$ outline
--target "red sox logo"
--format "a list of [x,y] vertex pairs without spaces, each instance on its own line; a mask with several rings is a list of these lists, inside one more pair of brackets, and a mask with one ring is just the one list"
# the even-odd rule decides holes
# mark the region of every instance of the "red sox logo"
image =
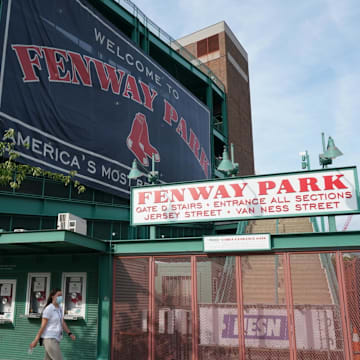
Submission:
[[150,143],[149,136],[148,127],[145,115],[139,112],[135,116],[132,125],[130,133],[127,138],[126,142],[129,149],[144,166],[149,166],[148,156],[151,160],[153,154],[154,154],[156,162],[160,162],[160,155],[157,149],[153,147]]

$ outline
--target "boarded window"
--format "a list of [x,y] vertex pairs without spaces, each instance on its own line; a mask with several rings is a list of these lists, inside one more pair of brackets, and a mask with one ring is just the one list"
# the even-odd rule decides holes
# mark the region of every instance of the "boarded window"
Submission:
[[208,53],[214,52],[219,50],[219,38],[218,34],[215,35],[208,38]]
[[199,57],[203,56],[207,54],[207,39],[203,39],[197,43],[197,56]]
[[205,55],[219,50],[219,38],[218,34],[217,34],[208,38],[201,40],[197,42],[197,56],[200,57]]

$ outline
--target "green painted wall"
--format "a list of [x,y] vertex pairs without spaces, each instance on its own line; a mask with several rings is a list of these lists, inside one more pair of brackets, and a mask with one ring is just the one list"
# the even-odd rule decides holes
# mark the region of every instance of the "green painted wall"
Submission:
[[87,272],[87,292],[86,297],[87,307],[85,320],[67,321],[68,326],[78,339],[74,343],[66,335],[60,344],[65,360],[82,359],[95,359],[97,348],[98,308],[98,257],[91,255],[82,255],[58,256],[54,254],[45,256],[18,256],[8,257],[0,255],[0,279],[16,279],[16,303],[14,324],[10,325],[0,325],[0,360],[19,360],[28,359],[39,360],[44,358],[44,351],[42,347],[37,346],[30,358],[27,353],[30,342],[34,339],[40,325],[41,319],[29,319],[25,317],[25,308],[27,285],[27,272],[51,272],[50,288],[61,287],[61,280],[62,272]]
[[[141,239],[148,238],[148,226],[131,227],[129,224],[129,206],[118,204],[114,202],[115,196],[107,194],[114,203],[109,203],[101,202],[98,196],[94,197],[94,201],[88,201],[71,198],[66,196],[55,198],[51,196],[44,191],[42,195],[37,193],[34,183],[34,178],[29,177],[24,182],[22,187],[16,192],[8,187],[0,186],[0,229],[7,231],[12,231],[17,228],[23,228],[27,230],[43,230],[56,229],[57,219],[57,214],[63,212],[69,212],[75,215],[85,218],[87,221],[87,235],[94,238],[105,240],[136,239]],[[186,226],[157,226],[157,237],[173,238],[173,237],[196,236],[212,233],[212,226],[205,224],[189,224]],[[35,179],[42,183],[45,189],[49,182],[53,185],[53,181],[42,179]],[[99,194],[99,192],[88,187],[86,192]],[[67,191],[70,190],[61,184],[57,184]],[[26,190],[29,193],[21,193]]]

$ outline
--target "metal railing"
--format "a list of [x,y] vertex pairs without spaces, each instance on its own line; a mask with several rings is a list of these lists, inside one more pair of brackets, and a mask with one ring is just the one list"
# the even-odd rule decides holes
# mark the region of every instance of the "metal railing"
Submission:
[[170,47],[176,51],[183,57],[190,62],[204,73],[223,91],[225,91],[224,85],[218,77],[204,64],[190,52],[182,46],[179,42],[174,39],[164,31],[145,15],[132,1],[128,0],[112,0],[121,6],[126,10],[132,15],[139,20],[141,24],[147,28],[150,32],[156,36]]

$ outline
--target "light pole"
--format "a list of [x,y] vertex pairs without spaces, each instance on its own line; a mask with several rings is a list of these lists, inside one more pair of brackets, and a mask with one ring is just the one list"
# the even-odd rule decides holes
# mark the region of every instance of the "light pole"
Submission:
[[343,154],[335,145],[333,138],[330,135],[328,141],[327,147],[325,150],[325,136],[323,132],[321,133],[322,137],[322,141],[323,153],[319,155],[319,161],[323,168],[327,168],[327,164],[328,165],[332,164],[332,160],[336,158],[337,157],[344,155]]
[[[215,299],[215,303],[222,302],[224,299],[225,291],[231,282],[230,279],[234,276],[235,258],[233,257],[227,256],[225,262],[223,269],[223,274],[220,279],[218,290],[217,290]],[[228,151],[226,146],[224,146],[223,154],[222,159],[217,168],[217,170],[224,174],[226,178],[227,177],[233,177],[237,174],[239,167],[238,163],[234,163],[234,146],[231,142],[231,159],[229,159]],[[236,234],[240,234],[241,225],[241,220],[238,223]],[[221,293],[222,288],[223,292]]]
[[[305,152],[300,152],[299,154],[301,157],[301,161],[302,159],[301,165],[302,169],[309,171],[311,170],[310,159],[309,153],[306,149]],[[322,215],[320,218],[321,227],[321,231],[324,232],[325,232],[325,223],[324,218]],[[317,225],[317,221],[316,217],[310,217],[310,219],[312,223]]]
[[[323,132],[322,133],[322,144],[324,153],[319,155],[319,159],[320,163],[323,167],[323,168],[327,168],[327,164],[328,165],[332,164],[332,160],[336,158],[337,157],[344,155],[343,154],[335,145],[334,141],[330,135],[328,141],[328,142],[326,150],[325,149],[325,136]],[[336,216],[332,215],[328,217],[329,231],[333,231],[335,232],[337,231],[336,226],[336,222],[335,217]]]
[[[320,164],[323,168],[327,168],[332,162],[335,158],[344,155],[335,145],[333,138],[329,136],[327,147],[325,149],[325,136],[324,132],[321,133],[322,139],[322,143],[323,153],[319,155],[319,160]],[[302,158],[302,169],[310,170],[310,160],[309,155],[307,150],[304,152],[299,153]],[[336,225],[335,216],[328,216],[329,231],[336,231]],[[321,222],[321,226],[322,232],[325,232],[325,226],[324,217],[320,217]]]
[[225,175],[234,177],[238,173],[239,165],[238,163],[234,163],[234,146],[231,142],[231,159],[229,159],[228,150],[227,151],[227,146],[224,146],[223,154],[222,159],[220,163],[217,168],[217,170],[221,172]]
[[310,163],[310,158],[307,150],[304,151],[306,152],[300,152],[299,155],[300,155],[302,159],[302,164],[301,162],[302,168],[302,169],[311,170]]
[[[147,177],[150,184],[155,184],[158,182],[159,176],[159,172],[155,170],[155,154],[152,154],[152,169],[153,170],[149,171],[144,168],[143,169]],[[129,174],[128,175],[129,180],[136,179],[144,175],[144,173],[138,169],[138,164],[136,159],[134,159],[132,164],[132,168]],[[152,240],[156,239],[156,226],[152,225],[149,228],[149,238]]]

